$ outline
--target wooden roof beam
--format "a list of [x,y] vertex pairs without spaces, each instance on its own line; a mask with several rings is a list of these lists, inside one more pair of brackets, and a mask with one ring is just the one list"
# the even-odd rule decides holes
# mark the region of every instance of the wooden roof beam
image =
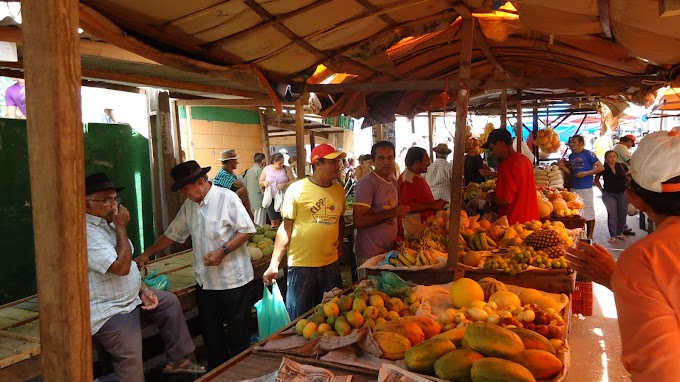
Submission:
[[613,34],[611,29],[610,18],[610,7],[609,0],[598,0],[598,10],[600,23],[604,34],[607,38],[613,40]]
[[[283,123],[275,120],[269,121],[268,119],[267,124],[268,129],[272,128],[277,129],[290,131],[296,133],[297,131],[296,126],[291,124]],[[314,132],[310,131],[311,127],[304,126],[305,134],[309,134],[313,133],[314,135],[322,137],[328,139],[330,134],[324,133],[314,131]]]
[[260,99],[190,99],[178,100],[176,101],[178,106],[245,106],[268,107],[273,107],[274,105],[271,99],[262,98]]
[[[659,75],[634,75],[629,76],[584,77],[570,78],[526,78],[522,79],[488,80],[469,79],[461,81],[470,89],[523,89],[540,88],[555,89],[605,87],[621,87],[640,86],[643,81],[666,81],[667,79]],[[307,85],[308,90],[315,92],[338,93],[353,91],[380,92],[424,90],[437,90],[442,91],[447,88],[447,80],[406,80],[404,81],[351,83],[343,84],[311,84]],[[457,81],[448,81],[448,88],[452,90],[461,88]],[[303,89],[294,89],[295,93]]]
[[[478,48],[481,49],[484,54],[487,58],[498,70],[504,74],[506,78],[511,78],[510,74],[507,71],[497,60],[488,43],[486,36],[482,32],[478,24],[475,21],[474,25],[473,36]],[[473,19],[471,11],[464,4],[457,2],[452,6],[461,16],[464,19]]]
[[380,10],[380,9],[370,2],[366,0],[354,0],[367,10],[372,14],[377,14],[380,19],[381,19],[388,24],[394,27],[398,24],[397,22],[387,15],[385,14],[379,14]]
[[680,0],[659,0],[659,15],[662,17],[676,16],[680,15]]
[[[237,40],[245,36],[267,28],[277,23],[280,23],[294,17],[319,7],[334,0],[319,0],[293,11],[268,19],[252,27],[238,32],[203,45],[203,47],[209,51],[217,50],[221,50],[221,46]],[[211,29],[206,29],[198,33],[202,33]],[[220,26],[224,24],[220,24],[212,28]]]

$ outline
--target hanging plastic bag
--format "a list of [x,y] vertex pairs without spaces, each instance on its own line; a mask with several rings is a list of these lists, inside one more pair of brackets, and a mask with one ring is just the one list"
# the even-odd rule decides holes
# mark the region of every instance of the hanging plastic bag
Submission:
[[170,281],[167,275],[163,274],[156,276],[157,270],[158,269],[154,269],[151,273],[144,278],[144,283],[149,287],[155,289],[166,291],[170,288]]
[[639,210],[631,203],[628,203],[627,210],[627,215],[629,216],[633,216],[637,214],[638,214]]
[[283,327],[291,322],[289,315],[286,309],[284,301],[276,281],[271,285],[272,291],[269,290],[269,286],[265,284],[263,289],[263,298],[256,303],[255,307],[257,311],[259,338],[261,340],[275,333]]
[[285,195],[283,191],[279,190],[276,195],[274,201],[274,210],[277,212],[279,212],[282,206],[284,198],[284,194]]
[[263,196],[262,205],[263,208],[268,208],[271,204],[273,199],[272,197],[271,186],[266,186],[265,189]]
[[394,273],[386,271],[382,271],[380,277],[371,275],[367,276],[372,280],[379,290],[387,294],[392,297],[403,297],[411,290],[412,282],[407,282]]

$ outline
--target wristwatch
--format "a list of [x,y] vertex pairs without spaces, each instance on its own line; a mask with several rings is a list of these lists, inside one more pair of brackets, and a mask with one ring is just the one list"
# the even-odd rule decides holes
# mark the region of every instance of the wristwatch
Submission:
[[231,251],[226,245],[226,244],[222,246],[224,256],[225,255],[226,255]]

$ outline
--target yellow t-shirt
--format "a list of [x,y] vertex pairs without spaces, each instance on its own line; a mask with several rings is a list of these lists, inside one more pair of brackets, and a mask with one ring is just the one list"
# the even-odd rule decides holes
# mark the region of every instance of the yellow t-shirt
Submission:
[[307,178],[295,182],[287,189],[281,211],[282,218],[294,220],[293,228],[287,256],[288,260],[288,266],[303,267],[320,267],[328,265],[338,260],[338,248],[339,222],[345,211],[345,195],[343,187],[335,182],[329,187],[322,187],[313,183]]

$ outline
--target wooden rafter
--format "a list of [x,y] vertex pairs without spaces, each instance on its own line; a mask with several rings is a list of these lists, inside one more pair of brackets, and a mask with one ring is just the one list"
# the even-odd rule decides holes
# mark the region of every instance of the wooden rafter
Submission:
[[610,7],[609,0],[598,0],[598,10],[600,23],[604,34],[608,39],[613,39],[613,34],[611,29],[610,18]]
[[[665,81],[666,79],[658,75],[634,75],[632,76],[586,77],[568,78],[531,78],[496,80],[491,79],[487,80],[469,79],[460,81],[469,89],[501,89],[505,88],[514,89],[546,88],[551,89],[605,87],[621,87],[640,86],[643,81]],[[353,91],[365,91],[380,92],[426,90],[445,90],[447,86],[451,89],[458,89],[462,86],[458,82],[442,80],[405,80],[407,81],[350,83],[346,84],[311,84],[307,85],[309,91],[333,93],[339,93]]]
[[391,26],[395,27],[398,23],[386,14],[380,14],[379,15],[380,9],[380,8],[371,3],[367,0],[353,0],[355,1],[370,12],[372,14],[378,14],[378,17]]
[[[506,78],[511,78],[511,77],[507,70],[499,63],[491,49],[486,38],[479,27],[478,23],[474,23],[474,27],[473,36],[478,48],[481,49],[484,54],[487,58],[500,72],[504,74]],[[453,8],[465,19],[473,19],[471,11],[463,3],[454,3]]]

